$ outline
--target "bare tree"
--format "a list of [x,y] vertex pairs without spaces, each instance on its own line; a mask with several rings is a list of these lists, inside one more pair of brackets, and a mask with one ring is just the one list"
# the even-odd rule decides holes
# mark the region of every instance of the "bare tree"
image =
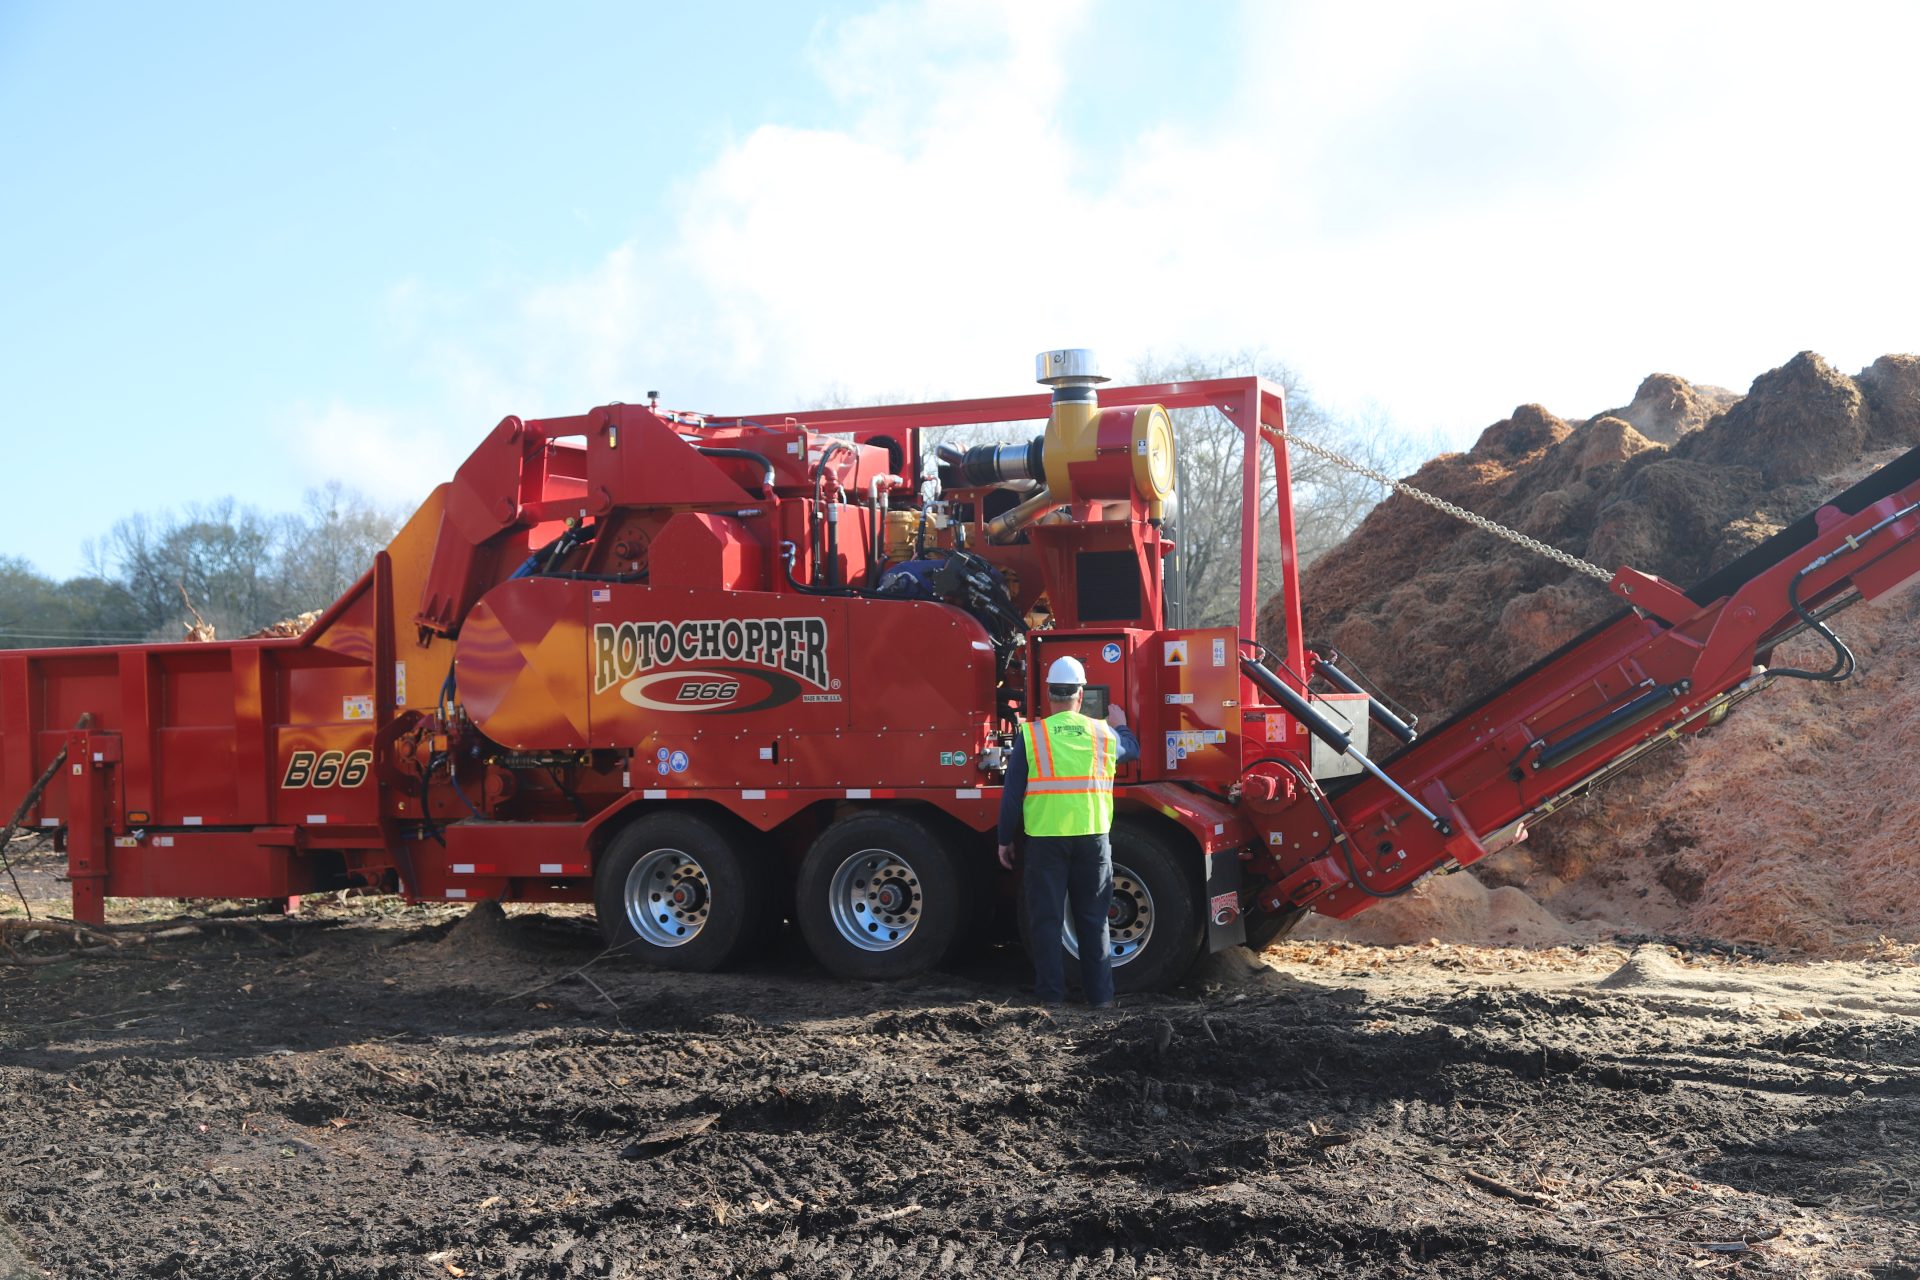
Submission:
[[273,517],[229,499],[188,507],[183,513],[137,514],[118,521],[100,543],[88,545],[85,553],[93,578],[111,585],[124,606],[115,620],[120,629],[154,640],[181,640],[196,614],[214,625],[220,637],[240,636],[301,612],[326,608],[371,565],[374,554],[389,542],[399,522],[397,516],[336,483],[307,493],[303,512]]
[[[1174,410],[1179,489],[1170,523],[1177,543],[1172,572],[1185,626],[1225,625],[1237,620],[1241,529],[1247,514],[1243,494],[1244,438],[1239,426],[1214,409]],[[1427,452],[1420,443],[1402,436],[1378,413],[1348,420],[1328,413],[1287,366],[1257,351],[1224,355],[1187,353],[1164,360],[1149,355],[1136,363],[1135,379],[1142,383],[1189,381],[1256,374],[1282,387],[1289,433],[1316,441],[1389,474],[1409,471]],[[1300,449],[1288,451],[1297,551],[1303,567],[1344,539],[1383,495],[1375,483]],[[1259,487],[1259,569],[1263,592],[1278,586],[1277,484],[1267,449],[1262,448]]]
[[390,542],[402,519],[398,513],[383,507],[334,480],[324,486],[306,491],[303,512],[283,518],[279,530],[278,580],[284,616],[326,608],[372,566],[374,556]]
[[225,636],[247,629],[252,619],[274,610],[277,594],[273,577],[278,548],[276,522],[229,499],[189,506],[180,517],[138,514],[115,523],[102,545],[88,549],[97,575],[119,581],[134,601],[137,615],[155,640],[177,640],[185,634],[189,602]]

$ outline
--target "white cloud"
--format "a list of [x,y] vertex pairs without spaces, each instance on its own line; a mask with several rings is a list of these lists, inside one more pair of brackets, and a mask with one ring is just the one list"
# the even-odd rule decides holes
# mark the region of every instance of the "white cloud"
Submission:
[[[1904,63],[1920,32],[1920,10],[1851,8],[1823,17],[1798,6],[1248,5],[1238,18],[1241,59],[1183,87],[1195,115],[1096,146],[1066,130],[1068,94],[1100,70],[1083,64],[1084,37],[1102,15],[1085,4],[891,3],[819,33],[813,63],[844,114],[837,130],[768,123],[740,137],[670,191],[680,219],[668,243],[621,243],[576,276],[519,293],[490,329],[418,348],[461,421],[455,461],[502,412],[567,413],[665,384],[670,403],[725,412],[789,407],[826,388],[960,395],[1023,390],[1034,351],[1060,344],[1100,346],[1114,367],[1148,350],[1265,348],[1303,371],[1322,395],[1352,408],[1376,401],[1410,430],[1467,433],[1531,398],[1573,415],[1626,401],[1639,377],[1658,368],[1737,386],[1808,345],[1852,366],[1916,341],[1909,318],[1920,270],[1906,223],[1920,184],[1903,153],[1920,94]],[[362,467],[425,468],[410,492],[446,475],[450,435],[335,406],[319,418]],[[427,286],[408,282],[394,305],[415,308]]]
[[470,432],[408,421],[396,414],[364,410],[337,403],[320,408],[299,409],[290,415],[281,428],[294,443],[296,458],[314,484],[338,479],[382,503],[403,506],[420,502],[434,483],[447,480],[493,422]]

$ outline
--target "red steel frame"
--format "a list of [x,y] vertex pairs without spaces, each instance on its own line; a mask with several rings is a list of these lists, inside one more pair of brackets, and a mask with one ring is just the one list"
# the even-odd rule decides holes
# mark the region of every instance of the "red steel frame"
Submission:
[[[506,418],[357,584],[301,638],[0,653],[0,781],[11,791],[65,740],[83,768],[41,800],[32,818],[58,831],[67,848],[77,919],[99,919],[107,896],[294,897],[340,875],[430,898],[508,892],[524,897],[579,898],[604,830],[635,805],[714,794],[698,788],[622,786],[586,822],[447,825],[445,850],[407,837],[409,823],[456,820],[467,797],[409,797],[395,767],[401,713],[444,679],[453,653],[428,633],[457,631],[480,593],[506,573],[496,534],[517,523],[537,543],[592,499],[592,465],[554,442],[595,432],[603,413],[632,433],[656,427],[652,414],[608,410],[536,423]],[[946,426],[1045,420],[1051,399],[1045,393],[878,409],[834,410],[804,415],[804,434],[904,432],[916,455],[919,432]],[[993,825],[998,790],[977,784],[939,791],[843,786],[743,789],[728,804],[757,827],[773,829],[822,794],[923,799],[982,832]],[[1285,428],[1282,397],[1257,378],[1235,378],[1108,390],[1103,401],[1218,409],[1232,419]],[[1141,778],[1125,798],[1184,824],[1207,853],[1247,837],[1245,821],[1216,801],[1169,784]],[[1290,665],[1303,670],[1286,455],[1270,441],[1281,494],[1279,518]],[[1242,632],[1252,631],[1257,595],[1258,433],[1246,432],[1251,517],[1243,531]],[[649,478],[658,489],[747,504],[754,495],[704,470],[673,472]],[[289,752],[335,762],[333,778],[352,777],[354,759],[373,785],[287,788]],[[422,648],[401,641],[402,620],[418,595]],[[751,420],[795,425],[799,415],[779,413],[710,420],[714,427]],[[68,734],[59,727],[83,709],[95,712],[93,727]],[[1228,780],[1240,754],[1237,731],[1230,741]],[[396,669],[412,686],[411,701],[396,690]],[[363,707],[350,706],[365,687],[374,691]],[[503,854],[502,840],[521,852],[516,863]]]
[[[1286,662],[1293,673],[1306,669],[1300,614],[1299,581],[1289,459],[1283,444],[1286,430],[1284,391],[1260,377],[1232,377],[1101,389],[1102,400],[1120,404],[1157,403],[1170,410],[1215,408],[1240,427],[1243,435],[1242,501],[1244,513],[1239,565],[1238,620],[1242,636],[1255,635],[1260,599],[1258,519],[1260,510],[1261,442],[1265,438],[1276,475],[1277,499],[1276,522],[1280,551],[1280,591],[1286,622]],[[818,411],[804,415],[808,426],[821,433],[871,431],[880,427],[917,430],[1046,419],[1050,408],[1050,396],[1043,394],[962,400],[895,407],[890,406]],[[791,414],[744,415],[748,420],[777,422]],[[1267,431],[1248,429],[1255,422]]]

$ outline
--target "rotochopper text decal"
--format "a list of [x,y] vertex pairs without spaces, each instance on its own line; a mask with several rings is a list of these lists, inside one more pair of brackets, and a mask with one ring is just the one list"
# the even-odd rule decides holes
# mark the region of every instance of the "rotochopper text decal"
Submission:
[[690,663],[737,662],[783,671],[819,689],[830,688],[826,665],[827,626],[823,617],[599,623],[593,627],[595,694],[659,667]]

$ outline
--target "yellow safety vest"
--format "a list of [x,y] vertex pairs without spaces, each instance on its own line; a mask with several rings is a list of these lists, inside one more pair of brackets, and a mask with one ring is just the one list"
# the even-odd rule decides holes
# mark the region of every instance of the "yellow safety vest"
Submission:
[[1113,815],[1113,783],[1117,769],[1118,737],[1106,723],[1067,710],[1037,722],[1029,721],[1020,726],[1029,770],[1023,806],[1023,826],[1029,836],[1076,836],[1108,833]]

